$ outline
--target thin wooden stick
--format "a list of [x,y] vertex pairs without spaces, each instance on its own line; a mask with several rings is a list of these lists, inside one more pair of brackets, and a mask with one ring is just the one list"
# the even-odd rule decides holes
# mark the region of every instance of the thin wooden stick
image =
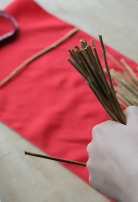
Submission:
[[28,155],[36,157],[43,158],[56,161],[67,163],[77,165],[86,167],[86,163],[78,162],[77,161],[73,161],[65,159],[54,157],[44,155],[33,153],[25,151],[25,153],[24,151],[25,155]]
[[127,108],[130,104],[124,99],[123,98],[120,94],[117,93],[116,95],[121,105],[126,108],[126,106]]
[[76,27],[74,28],[58,40],[49,46],[43,49],[32,56],[26,60],[22,63],[16,68],[5,78],[0,82],[0,87],[4,86],[7,82],[11,80],[16,74],[29,64],[35,60],[39,57],[55,48],[61,44],[65,41],[70,37],[75,34],[78,30],[78,28]]
[[101,45],[104,58],[105,65],[108,76],[110,84],[111,87],[114,93],[115,93],[112,81],[109,69],[107,60],[106,56],[106,52],[103,42],[102,36],[100,35],[99,34],[99,38]]
[[136,87],[138,87],[138,79],[135,74],[132,70],[130,66],[129,66],[125,60],[125,59],[122,58],[120,61],[123,65],[124,67],[124,71],[126,71],[131,80],[136,84]]
[[115,64],[122,70],[123,70],[123,66],[119,63],[117,59],[116,60],[114,56],[113,58],[113,54],[112,56],[108,51],[107,54],[107,55],[113,62]]

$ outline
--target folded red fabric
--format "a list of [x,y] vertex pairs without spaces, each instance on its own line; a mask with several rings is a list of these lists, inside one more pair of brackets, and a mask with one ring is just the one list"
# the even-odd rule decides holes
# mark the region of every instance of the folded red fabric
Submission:
[[[58,157],[70,159],[83,162],[87,161],[86,145],[91,141],[91,131],[92,127],[108,118],[104,110],[80,75],[74,70],[66,60],[68,56],[67,50],[74,47],[75,44],[79,44],[79,39],[85,39],[89,41],[93,37],[80,30],[78,32],[58,47],[39,58],[28,66],[4,86],[5,87],[0,88],[0,120],[2,121],[25,138],[47,153]],[[1,60],[0,65],[0,80],[1,80],[23,61],[38,51],[54,42],[73,28],[74,26],[69,24],[46,12],[31,0],[16,0],[6,8],[6,11],[13,15],[19,24],[20,31],[16,40],[0,48],[0,56]],[[86,168],[73,165],[64,164],[64,166],[86,181],[88,181],[88,173]],[[123,56],[132,67],[136,68],[136,63],[122,55],[116,51],[106,46],[107,51],[119,60]],[[102,59],[102,55],[99,42],[95,38],[95,43]],[[109,60],[109,66],[114,67],[113,63]],[[6,25],[4,22],[1,26],[3,30]]]

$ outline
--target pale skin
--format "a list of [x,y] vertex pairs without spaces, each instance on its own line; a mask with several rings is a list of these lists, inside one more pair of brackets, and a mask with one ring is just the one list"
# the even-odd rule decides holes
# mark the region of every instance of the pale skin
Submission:
[[89,171],[89,181],[92,186],[99,191],[105,194],[115,200],[121,202],[138,202],[138,107],[133,106],[126,108],[125,112],[127,120],[127,126],[113,121],[107,121],[102,123],[98,125],[93,128],[92,133],[93,139],[89,144],[87,148],[89,158],[87,163],[87,167]]

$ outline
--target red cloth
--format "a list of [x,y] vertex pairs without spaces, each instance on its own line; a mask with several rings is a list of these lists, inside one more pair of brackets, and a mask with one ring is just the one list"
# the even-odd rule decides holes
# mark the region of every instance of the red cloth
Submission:
[[[79,44],[79,39],[85,39],[89,41],[93,37],[80,30],[65,42],[55,49],[41,57],[26,67],[12,80],[2,88],[0,88],[0,120],[16,131],[25,138],[47,153],[54,156],[85,162],[87,161],[86,145],[91,141],[91,131],[92,127],[108,118],[104,110],[80,75],[73,68],[66,60],[68,56],[67,49],[73,48],[75,44]],[[18,38],[14,41],[0,48],[0,81],[16,67],[27,58],[31,56],[38,51],[54,42],[73,28],[73,26],[42,10],[37,4],[30,0],[16,0],[5,9],[14,16],[18,23],[20,28],[20,32]],[[64,164],[64,166],[68,168],[73,172],[86,181],[88,181],[88,173],[86,168],[73,165]],[[107,51],[114,55],[118,60],[123,56],[131,66],[135,68],[137,64],[116,51],[106,46]],[[96,39],[95,43],[101,55],[101,49],[98,41]],[[5,28],[6,24],[1,24],[1,28]],[[113,67],[114,66],[110,60],[109,65]]]

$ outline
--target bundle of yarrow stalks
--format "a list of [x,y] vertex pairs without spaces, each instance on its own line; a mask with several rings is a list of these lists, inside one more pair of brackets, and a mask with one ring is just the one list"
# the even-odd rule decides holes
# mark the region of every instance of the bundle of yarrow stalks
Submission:
[[128,107],[129,105],[133,105],[138,106],[138,78],[135,73],[132,69],[127,63],[125,60],[126,59],[121,59],[120,62],[115,59],[112,55],[108,53],[108,57],[118,66],[120,71],[116,71],[113,69],[110,70],[112,78],[114,79],[115,83],[116,83],[114,89],[115,87],[117,97],[120,103],[123,107]]
[[[114,89],[110,73],[106,56],[106,51],[103,42],[101,34],[99,37],[103,54],[103,55],[105,66],[107,76],[105,76],[104,70],[102,66],[93,40],[91,40],[91,46],[87,44],[88,43],[84,40],[80,40],[80,46],[82,47],[75,46],[73,50],[69,50],[70,59],[69,57],[68,60],[71,64],[82,76],[99,101],[102,105],[112,120],[119,122],[123,124],[126,124],[126,118],[118,100]],[[59,161],[67,163],[74,164],[82,166],[86,166],[86,163],[78,162],[49,156],[31,153],[29,152],[25,152],[26,155],[28,155]]]
[[98,56],[98,54],[93,40],[91,40],[91,46],[87,44],[88,43],[84,40],[80,40],[80,46],[82,47],[75,46],[73,50],[69,50],[70,59],[69,57],[68,60],[75,69],[82,75],[86,82],[93,92],[108,114],[112,120],[117,121],[123,124],[126,124],[126,119],[122,109],[116,96],[111,77],[110,73],[106,56],[106,52],[101,35],[99,35],[99,39],[100,41],[103,54],[106,71],[108,78],[106,78],[102,65]]

